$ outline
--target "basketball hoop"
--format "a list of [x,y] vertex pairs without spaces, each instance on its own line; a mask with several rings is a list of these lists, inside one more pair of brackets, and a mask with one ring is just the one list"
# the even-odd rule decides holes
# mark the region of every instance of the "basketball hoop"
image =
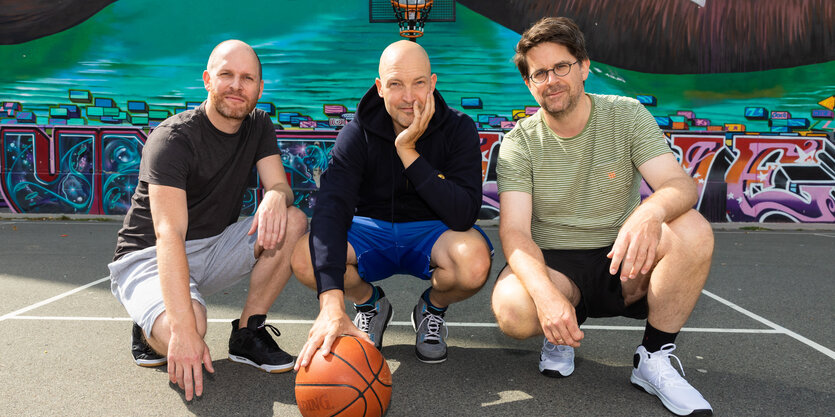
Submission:
[[433,0],[390,0],[396,18],[398,22],[401,36],[416,42],[416,38],[423,36],[424,30],[424,25],[432,8]]

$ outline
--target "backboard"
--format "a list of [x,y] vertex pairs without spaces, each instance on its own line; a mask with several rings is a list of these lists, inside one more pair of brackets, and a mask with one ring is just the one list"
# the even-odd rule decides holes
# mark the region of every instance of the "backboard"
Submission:
[[[398,21],[395,15],[391,0],[369,0],[369,23],[396,23]],[[455,22],[455,0],[433,0],[431,9],[425,22]],[[409,2],[413,3],[417,0],[399,0],[403,3]]]

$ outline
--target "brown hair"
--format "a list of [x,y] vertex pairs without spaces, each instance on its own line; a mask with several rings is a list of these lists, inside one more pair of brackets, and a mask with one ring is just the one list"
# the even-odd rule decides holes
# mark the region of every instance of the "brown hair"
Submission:
[[564,17],[546,17],[541,19],[523,33],[521,38],[517,44],[513,61],[519,70],[523,78],[527,79],[529,70],[526,55],[529,50],[542,43],[549,42],[556,43],[565,46],[574,57],[581,61],[588,59],[588,55],[586,50],[584,37],[578,26],[570,18]]

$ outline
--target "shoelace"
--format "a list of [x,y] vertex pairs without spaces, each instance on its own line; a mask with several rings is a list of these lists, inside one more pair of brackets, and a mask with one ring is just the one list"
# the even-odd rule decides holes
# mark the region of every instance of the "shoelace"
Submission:
[[367,333],[370,328],[370,322],[377,314],[377,309],[376,307],[370,311],[360,312],[359,311],[354,320],[354,324],[362,331]]
[[[671,353],[677,347],[673,344],[665,344],[658,352],[652,353],[648,364],[652,372],[655,376],[653,384],[659,387],[668,386],[679,386],[690,385],[682,378],[685,374],[680,359]],[[678,363],[681,374],[678,373],[669,359],[670,357],[675,359]]]
[[446,328],[444,320],[442,316],[433,314],[427,310],[424,313],[424,317],[421,321],[418,327],[419,329],[425,321],[426,323],[427,332],[424,338],[425,341],[430,342],[439,343],[441,339],[440,330],[442,326],[446,330],[445,337],[448,336],[448,328]]
[[546,339],[545,340],[543,349],[547,352],[547,355],[552,356],[557,356],[564,357],[568,355],[572,350],[570,346],[564,345],[555,345]]
[[256,336],[263,342],[270,346],[278,346],[274,339],[270,336],[268,330],[272,331],[272,332],[276,337],[280,337],[281,333],[275,326],[265,323],[264,325],[260,326],[256,332]]

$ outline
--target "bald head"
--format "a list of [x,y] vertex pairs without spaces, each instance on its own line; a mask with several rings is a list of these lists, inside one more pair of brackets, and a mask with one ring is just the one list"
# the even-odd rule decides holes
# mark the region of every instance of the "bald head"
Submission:
[[415,42],[407,40],[401,40],[391,44],[385,49],[381,55],[378,69],[380,78],[382,78],[394,68],[406,68],[423,72],[428,76],[431,72],[431,66],[428,55],[424,49]]
[[380,58],[379,69],[379,77],[375,82],[379,96],[383,99],[386,110],[391,117],[394,125],[395,135],[409,127],[415,119],[415,109],[423,109],[433,93],[437,79],[436,75],[431,73],[431,68],[428,56],[425,50],[415,42],[403,40],[391,44],[383,52]]
[[260,59],[252,47],[243,41],[233,39],[222,42],[215,47],[209,57],[206,70],[213,73],[229,55],[242,56],[249,58],[253,58],[257,65],[257,73],[259,80],[262,78],[262,67]]

